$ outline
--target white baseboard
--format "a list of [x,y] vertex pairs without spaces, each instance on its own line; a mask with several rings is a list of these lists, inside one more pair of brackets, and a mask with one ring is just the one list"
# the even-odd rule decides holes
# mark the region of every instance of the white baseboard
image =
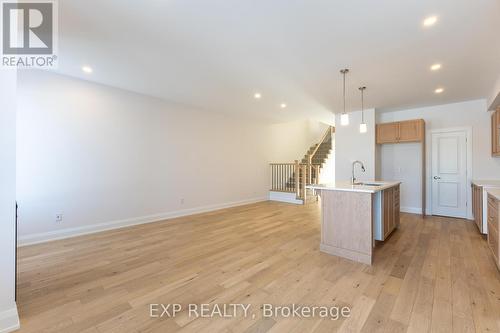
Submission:
[[[422,209],[419,207],[401,207],[400,210],[401,212],[415,214],[420,214],[422,213]],[[432,216],[432,212],[431,209],[426,209],[426,215],[428,216]],[[472,216],[468,214],[469,215],[465,218],[467,219],[470,220],[474,220]]]
[[299,199],[296,198],[296,194],[294,193],[285,192],[269,191],[269,200],[295,204],[299,204],[302,205],[303,201]]
[[18,245],[23,246],[32,245],[57,240],[75,237],[99,232],[127,227],[137,225],[151,223],[179,217],[202,213],[233,207],[250,204],[263,201],[267,201],[268,197],[259,197],[255,198],[227,203],[203,206],[194,208],[158,214],[108,222],[79,227],[65,229],[22,236],[18,240]]
[[405,213],[418,214],[422,214],[422,208],[420,207],[400,207],[400,211]]
[[14,306],[10,309],[0,312],[0,333],[5,333],[12,332],[19,329],[20,328],[20,324],[18,314],[17,307],[14,303]]

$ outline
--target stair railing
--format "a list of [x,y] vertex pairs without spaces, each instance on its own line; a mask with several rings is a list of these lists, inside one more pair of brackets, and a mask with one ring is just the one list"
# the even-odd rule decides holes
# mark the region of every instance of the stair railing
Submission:
[[306,160],[306,163],[300,163],[298,159],[293,163],[270,163],[271,173],[271,187],[270,191],[279,192],[295,193],[297,199],[301,199],[305,204],[307,195],[306,185],[319,183],[319,176],[321,165],[312,163],[314,157],[318,151],[321,145],[331,138],[334,131],[334,127],[329,127],[325,132],[321,140]]
[[[308,167],[309,179],[312,180],[312,173],[313,165],[312,161],[314,157],[323,143],[324,143],[329,139],[331,139],[335,130],[334,126],[329,126],[327,130],[325,132],[319,143],[318,143],[316,147],[308,157]],[[319,172],[319,170],[315,170],[316,172],[316,178],[318,178]]]
[[[306,163],[301,163],[297,160],[293,163],[270,163],[271,173],[271,187],[270,191],[281,192],[294,193],[297,199],[302,199],[304,204],[306,201],[307,192],[306,185],[311,184],[317,184],[319,180],[319,176],[320,164],[314,164],[310,165]],[[314,177],[308,178],[308,168],[312,168],[316,171]]]
[[291,181],[289,181],[298,175],[298,169],[296,163],[270,163],[271,171],[271,191],[283,192],[287,192],[291,193],[296,192],[295,183]]

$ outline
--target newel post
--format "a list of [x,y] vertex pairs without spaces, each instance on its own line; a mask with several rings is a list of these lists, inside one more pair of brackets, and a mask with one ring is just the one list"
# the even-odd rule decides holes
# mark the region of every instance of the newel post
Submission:
[[[314,156],[310,155],[308,157],[308,163],[307,167],[308,177],[309,183],[312,183],[312,161],[313,157]],[[306,183],[307,185],[307,180]]]
[[295,189],[296,197],[299,198],[300,194],[299,180],[300,178],[300,168],[299,161],[297,160],[295,160],[294,172],[295,182]]
[[306,186],[307,168],[308,167],[307,165],[303,165],[302,167],[303,173],[301,188],[302,186],[302,196],[303,204],[307,203],[306,202]]

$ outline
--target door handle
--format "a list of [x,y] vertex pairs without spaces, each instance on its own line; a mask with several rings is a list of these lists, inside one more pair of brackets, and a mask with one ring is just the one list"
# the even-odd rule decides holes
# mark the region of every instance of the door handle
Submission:
[[436,176],[432,177],[436,180],[441,179],[441,177]]

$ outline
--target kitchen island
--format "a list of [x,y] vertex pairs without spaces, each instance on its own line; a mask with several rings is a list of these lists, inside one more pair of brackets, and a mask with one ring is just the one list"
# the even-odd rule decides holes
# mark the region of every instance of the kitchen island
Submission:
[[308,188],[316,190],[321,198],[322,218],[320,251],[370,265],[373,261],[373,250],[376,240],[383,241],[399,226],[400,196],[400,182],[370,181],[352,185],[348,182],[337,182],[333,184],[321,184],[308,186]]

